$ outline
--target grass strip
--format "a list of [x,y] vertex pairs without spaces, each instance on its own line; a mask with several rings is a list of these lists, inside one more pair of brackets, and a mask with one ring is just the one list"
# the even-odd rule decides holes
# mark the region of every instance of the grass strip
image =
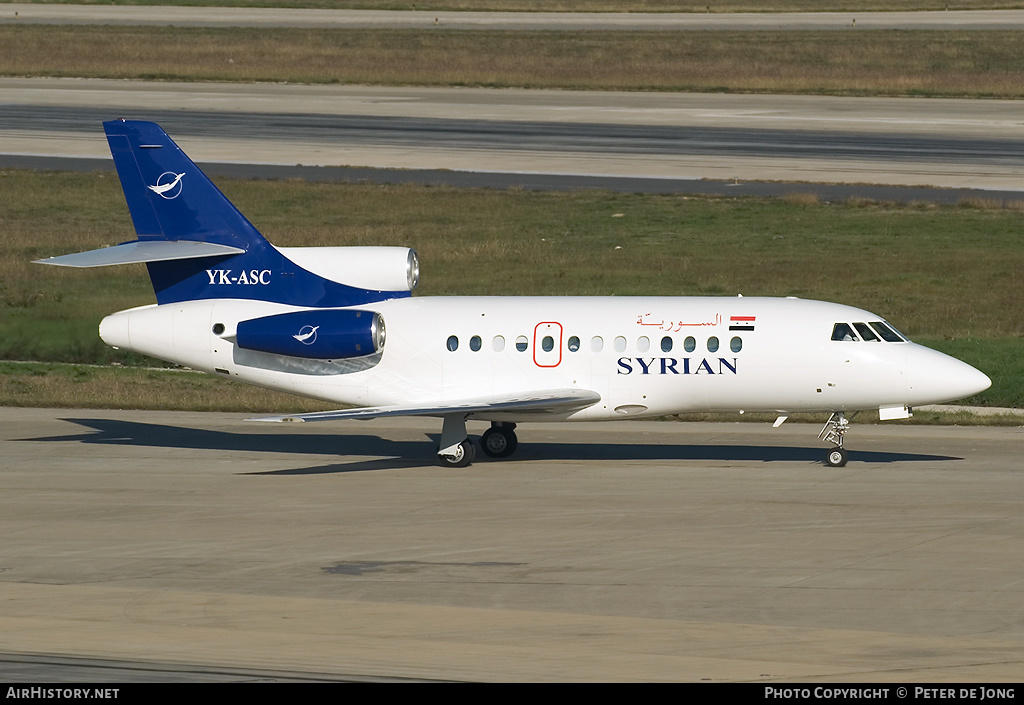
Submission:
[[516,87],[600,90],[681,91],[1015,98],[1024,96],[1024,54],[1019,50],[1024,32],[1000,31],[678,32],[545,32],[279,29],[16,25],[0,25],[0,75],[331,84]]
[[25,406],[49,408],[94,408],[217,411],[252,413],[267,413],[284,410],[291,412],[326,410],[338,406],[268,390],[187,370],[86,365],[77,364],[0,361],[0,406]]

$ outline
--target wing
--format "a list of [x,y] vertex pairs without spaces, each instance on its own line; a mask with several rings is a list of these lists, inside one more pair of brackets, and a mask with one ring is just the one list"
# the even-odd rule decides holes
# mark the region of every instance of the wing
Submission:
[[514,395],[447,402],[433,406],[385,406],[256,418],[250,420],[268,422],[289,422],[318,421],[338,419],[369,419],[388,416],[430,416],[441,417],[452,414],[472,414],[488,412],[535,414],[568,413],[589,407],[602,399],[595,391],[575,389],[537,391]]

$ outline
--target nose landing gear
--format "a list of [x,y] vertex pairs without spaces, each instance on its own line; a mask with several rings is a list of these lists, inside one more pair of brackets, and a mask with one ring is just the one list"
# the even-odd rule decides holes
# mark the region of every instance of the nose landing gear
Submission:
[[844,467],[848,460],[848,451],[841,447],[837,447],[829,451],[826,461],[829,466],[834,467]]
[[846,465],[850,454],[843,446],[845,434],[848,432],[850,423],[842,411],[833,413],[819,434],[818,438],[835,446],[827,455],[826,464],[832,467],[842,467]]

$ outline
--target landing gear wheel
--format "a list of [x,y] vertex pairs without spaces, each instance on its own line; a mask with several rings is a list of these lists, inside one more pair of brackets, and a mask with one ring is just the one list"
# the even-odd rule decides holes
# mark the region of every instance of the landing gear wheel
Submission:
[[831,467],[844,467],[848,460],[848,453],[843,447],[845,436],[850,427],[849,420],[845,417],[845,413],[841,411],[832,413],[819,435],[819,439],[835,445],[829,452],[825,463]]
[[481,447],[484,453],[490,457],[501,458],[510,456],[516,450],[518,443],[515,432],[510,428],[498,426],[494,426],[485,431],[481,438]]
[[843,467],[847,463],[849,454],[844,448],[838,447],[830,451],[827,457],[827,464],[832,467]]
[[475,449],[469,439],[465,439],[457,446],[453,455],[438,454],[438,460],[440,464],[445,467],[458,468],[468,466],[473,460],[475,456]]

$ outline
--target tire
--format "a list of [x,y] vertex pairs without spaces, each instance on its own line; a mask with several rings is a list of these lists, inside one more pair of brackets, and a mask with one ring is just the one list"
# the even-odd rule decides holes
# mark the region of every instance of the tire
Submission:
[[828,454],[826,463],[831,467],[842,467],[846,465],[848,460],[848,453],[845,449],[837,447],[831,450]]
[[467,438],[456,447],[455,455],[450,455],[438,454],[438,458],[439,464],[445,467],[456,468],[466,467],[471,464],[475,456],[475,448]]
[[483,451],[488,457],[501,458],[510,456],[517,448],[517,439],[514,431],[500,427],[490,427],[481,437],[481,447]]

